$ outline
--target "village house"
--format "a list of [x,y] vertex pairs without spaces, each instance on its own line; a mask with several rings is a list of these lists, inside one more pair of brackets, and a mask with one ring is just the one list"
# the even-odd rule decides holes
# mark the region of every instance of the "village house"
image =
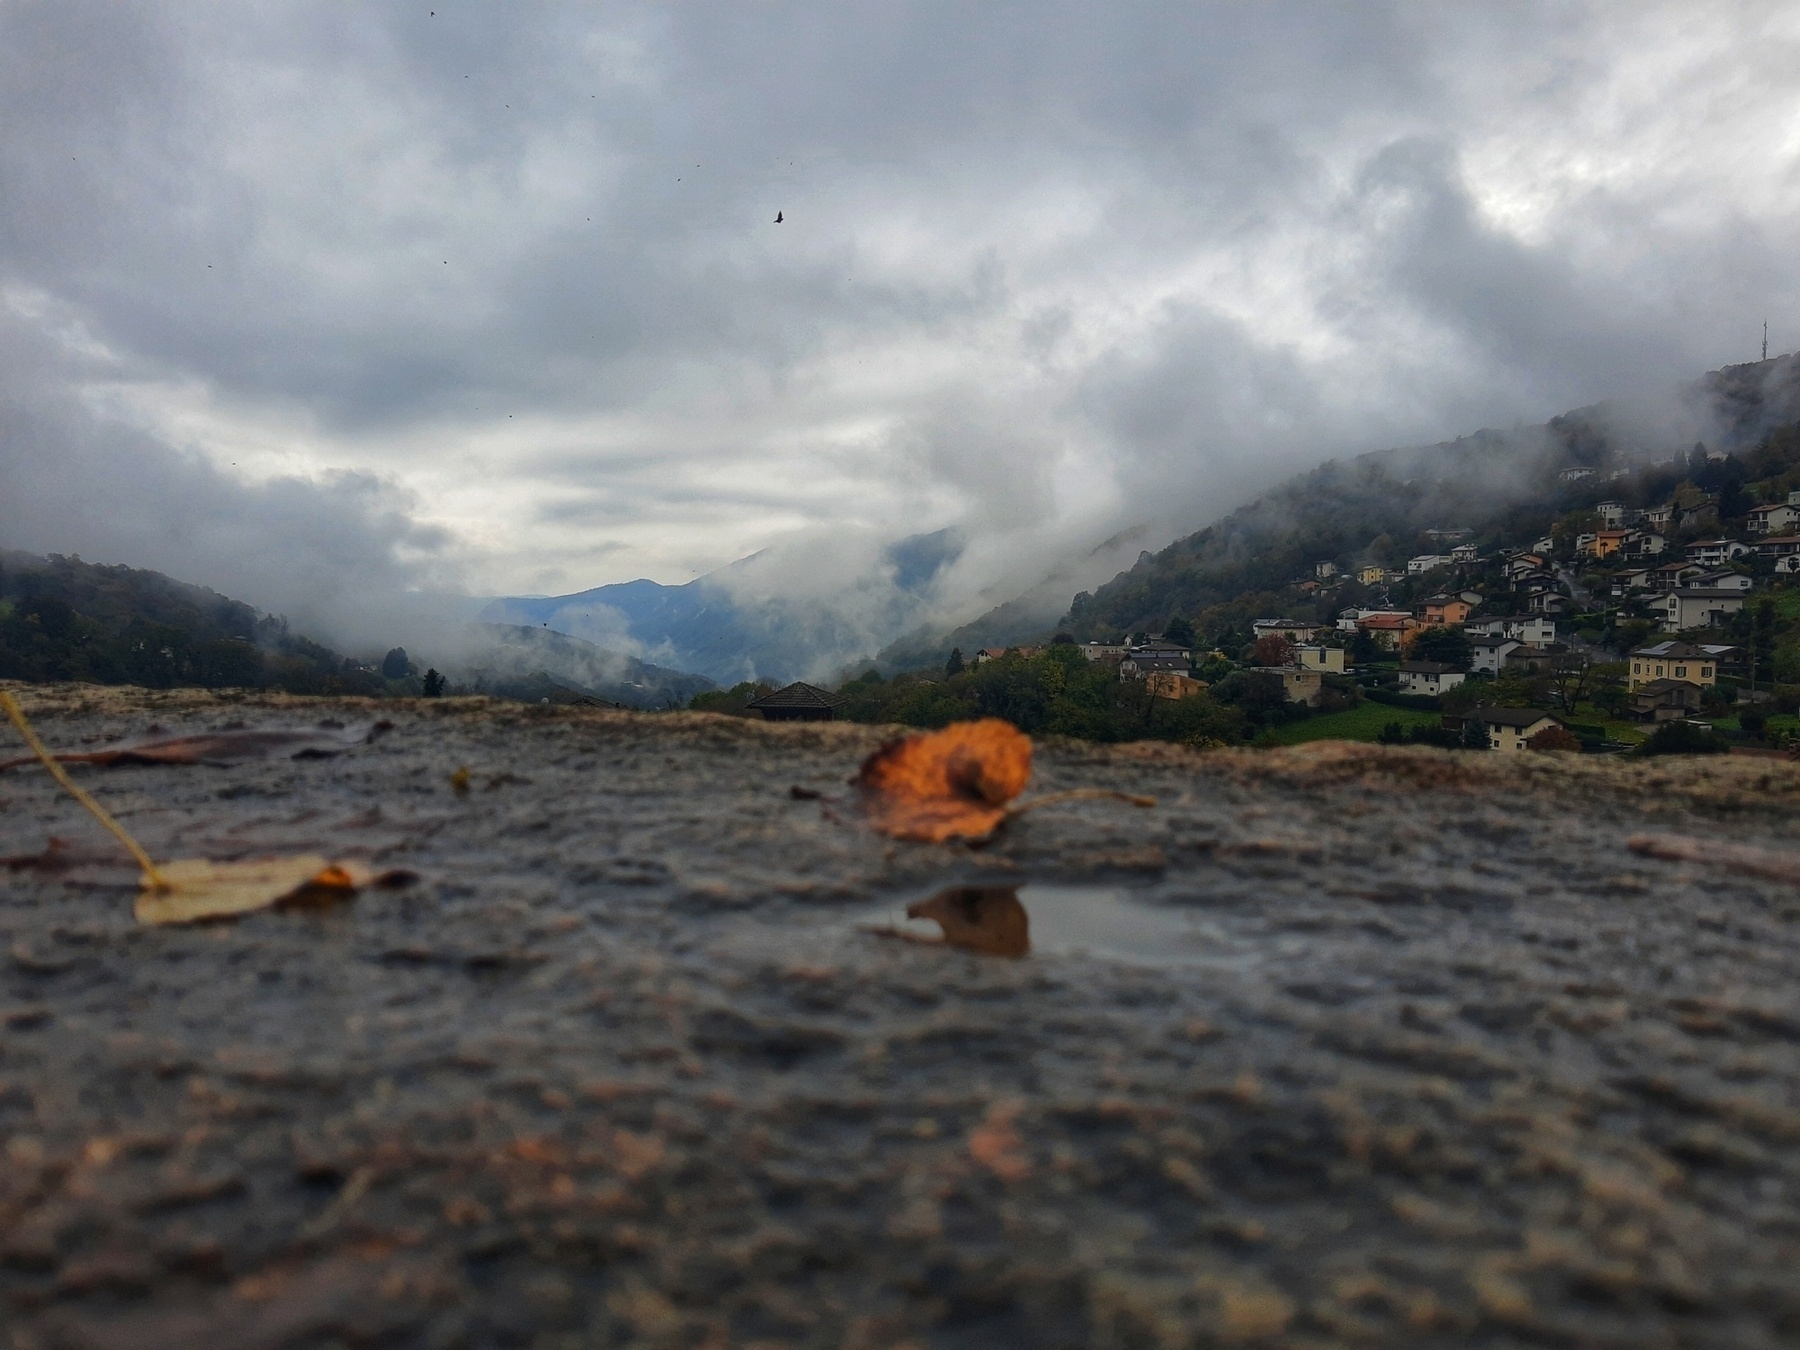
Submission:
[[1275,676],[1281,680],[1288,701],[1316,708],[1320,701],[1323,685],[1323,676],[1321,672],[1294,666],[1276,666],[1272,667],[1250,667],[1251,672]]
[[1441,554],[1423,554],[1410,559],[1406,565],[1406,573],[1410,576],[1422,575],[1438,568],[1451,565],[1453,560],[1450,556]]
[[844,702],[840,695],[803,682],[796,682],[752,700],[745,705],[748,710],[759,712],[765,721],[830,721],[835,719],[837,708]]
[[1665,552],[1668,546],[1668,538],[1658,533],[1633,530],[1628,533],[1623,550],[1625,556],[1633,559],[1659,556]]
[[1792,492],[1785,503],[1760,506],[1752,509],[1747,520],[1748,531],[1753,534],[1774,535],[1793,529],[1800,524],[1800,492]]
[[1476,673],[1499,674],[1508,655],[1523,646],[1518,640],[1500,635],[1482,635],[1470,639],[1471,659],[1471,670]]
[[1704,574],[1706,569],[1693,562],[1674,562],[1651,569],[1652,589],[1662,592],[1666,592],[1678,588],[1693,578]]
[[1714,653],[1725,649],[1704,647],[1679,641],[1666,641],[1631,652],[1629,660],[1628,692],[1635,693],[1640,687],[1665,678],[1683,681],[1698,687],[1712,687],[1716,682],[1717,664]]
[[1127,648],[1124,643],[1104,643],[1095,641],[1080,644],[1080,650],[1088,660],[1118,660],[1124,658]]
[[1332,561],[1322,561],[1314,564],[1314,576],[1320,580],[1327,580],[1338,575],[1339,569],[1336,563]]
[[1657,679],[1644,685],[1632,694],[1631,713],[1641,720],[1652,721],[1680,720],[1699,710],[1702,695],[1698,687],[1684,680],[1674,679]]
[[1753,590],[1756,584],[1754,578],[1746,574],[1727,571],[1705,572],[1690,578],[1687,584],[1691,589],[1720,589],[1746,591]]
[[1378,585],[1383,581],[1385,574],[1385,569],[1379,565],[1368,565],[1359,569],[1356,574],[1357,581],[1361,584],[1367,586]]
[[1297,643],[1310,641],[1318,635],[1322,626],[1316,623],[1284,618],[1255,619],[1252,626],[1254,637],[1258,639],[1273,635],[1284,636]]
[[1750,546],[1739,541],[1726,539],[1711,539],[1690,544],[1686,549],[1687,559],[1704,567],[1718,567],[1750,552]]
[[1604,529],[1594,534],[1577,537],[1578,551],[1584,555],[1602,561],[1624,553],[1632,532],[1624,529]]
[[1399,666],[1400,685],[1403,693],[1436,696],[1460,684],[1467,679],[1467,673],[1451,665],[1426,661],[1406,661]]
[[1191,674],[1191,655],[1188,650],[1171,646],[1147,646],[1131,648],[1120,662],[1119,671],[1121,678],[1141,679],[1153,673]]
[[1659,532],[1665,532],[1672,527],[1677,510],[1673,503],[1665,503],[1648,509],[1643,512],[1643,520],[1646,525]]
[[1397,649],[1406,633],[1419,626],[1416,618],[1409,613],[1381,611],[1369,613],[1356,621],[1357,629],[1366,634],[1380,647],[1389,650]]
[[1487,729],[1491,749],[1504,753],[1519,753],[1524,751],[1531,737],[1553,726],[1563,726],[1561,720],[1550,714],[1536,709],[1478,706],[1470,715]]
[[1762,556],[1778,560],[1800,554],[1800,535],[1787,535],[1768,538],[1757,543],[1754,547],[1754,552]]
[[1681,588],[1668,593],[1652,604],[1652,608],[1661,614],[1663,632],[1677,633],[1691,629],[1717,627],[1727,616],[1741,611],[1745,602],[1745,592],[1715,588],[1699,589]]
[[1176,700],[1205,692],[1210,686],[1207,682],[1173,671],[1149,671],[1144,676],[1144,681],[1150,696],[1158,698]]
[[1567,668],[1573,662],[1579,662],[1583,659],[1561,644],[1554,644],[1543,648],[1521,646],[1509,653],[1502,659],[1501,668],[1503,672],[1518,675],[1535,675]]
[[1625,526],[1631,513],[1623,502],[1609,500],[1597,504],[1594,509],[1604,530],[1620,530]]
[[1457,546],[1451,550],[1450,557],[1456,564],[1467,564],[1476,562],[1479,558],[1479,551],[1476,545],[1468,542]]
[[1652,576],[1651,569],[1630,569],[1618,574],[1613,578],[1612,591],[1613,596],[1623,596],[1633,591],[1648,589],[1652,584]]
[[1557,616],[1566,613],[1570,603],[1568,597],[1554,590],[1545,589],[1532,593],[1528,600],[1528,607],[1532,612],[1548,616]]
[[1347,653],[1344,648],[1318,645],[1299,645],[1294,649],[1299,668],[1333,674],[1345,674],[1347,669]]
[[1473,532],[1467,527],[1455,528],[1433,528],[1425,531],[1426,536],[1439,544],[1466,539]]
[[1553,620],[1542,616],[1497,616],[1470,620],[1465,625],[1465,632],[1471,636],[1502,636],[1514,639],[1528,646],[1545,647],[1556,641],[1556,625]]
[[1547,563],[1546,557],[1536,553],[1523,553],[1509,557],[1505,569],[1508,579],[1514,581],[1526,576],[1544,573]]
[[1572,467],[1559,472],[1558,477],[1562,482],[1571,483],[1582,481],[1596,476],[1596,470],[1583,467]]
[[1774,565],[1775,573],[1784,575],[1800,573],[1800,553],[1795,553],[1778,558]]
[[1470,602],[1457,595],[1440,594],[1425,598],[1415,607],[1415,614],[1425,626],[1461,626],[1473,608]]

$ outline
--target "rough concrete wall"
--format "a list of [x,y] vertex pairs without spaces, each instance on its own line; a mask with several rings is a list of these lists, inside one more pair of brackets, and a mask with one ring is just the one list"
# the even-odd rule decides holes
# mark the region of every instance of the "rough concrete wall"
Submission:
[[[35,768],[0,774],[0,854],[34,854],[57,835],[78,855],[67,871],[17,867],[0,904],[0,1312],[17,1346],[642,1345],[967,1346],[1409,1345],[1778,1346],[1800,1338],[1800,1034],[1795,887],[1735,869],[1645,859],[1624,846],[1639,829],[1777,847],[1790,838],[1800,770],[1772,762],[1621,762],[1333,746],[1267,754],[1041,744],[1033,790],[1109,786],[1159,796],[1154,811],[1085,802],[1026,815],[984,850],[892,843],[861,829],[844,785],[877,731],[450,701],[395,706],[78,688],[21,690],[51,744],[75,747],[138,731],[395,718],[393,734],[332,761],[77,771],[161,857],[313,849],[416,869],[420,884],[325,911],[259,914],[225,926],[148,930],[131,920],[131,878],[92,823]],[[1122,885],[1132,903],[1184,928],[1187,960],[1119,960],[1064,950],[1009,961],[882,939],[858,927],[950,881],[1013,879]]]

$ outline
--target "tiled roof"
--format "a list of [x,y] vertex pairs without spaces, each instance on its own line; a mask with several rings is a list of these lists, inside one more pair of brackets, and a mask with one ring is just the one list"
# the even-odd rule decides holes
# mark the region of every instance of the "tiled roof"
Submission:
[[1546,718],[1553,721],[1561,721],[1548,713],[1538,709],[1482,706],[1474,709],[1474,714],[1479,720],[1496,725],[1524,728]]
[[839,695],[803,682],[795,682],[783,688],[750,701],[746,706],[751,709],[778,708],[835,708],[844,701]]

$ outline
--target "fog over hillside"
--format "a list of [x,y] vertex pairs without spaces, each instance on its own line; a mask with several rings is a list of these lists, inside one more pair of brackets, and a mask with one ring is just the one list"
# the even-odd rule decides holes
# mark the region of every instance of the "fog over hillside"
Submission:
[[[579,596],[635,581],[728,596],[738,635],[638,636],[615,624],[639,660],[700,651],[723,679],[772,649],[791,672],[960,625],[1046,584],[1088,590],[1123,565],[1104,544],[1141,525],[1153,550],[1322,460],[1543,421],[1562,409],[1644,395],[1758,353],[1764,317],[1779,352],[1800,329],[1800,179],[1785,118],[1800,84],[1800,11],[1776,3],[1466,6],[1173,3],[780,7],[698,4],[380,6],[12,0],[0,21],[0,546],[155,568],[272,610],[348,651],[421,647],[493,596]],[[951,531],[962,547],[921,584],[893,559],[902,542]],[[598,607],[578,636],[606,635]]]

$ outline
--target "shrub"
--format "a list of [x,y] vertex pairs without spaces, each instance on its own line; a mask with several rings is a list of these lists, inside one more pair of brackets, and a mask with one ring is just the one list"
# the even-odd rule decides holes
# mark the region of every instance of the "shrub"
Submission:
[[1686,721],[1672,721],[1661,724],[1633,753],[1645,756],[1676,754],[1713,754],[1725,752],[1729,747],[1729,742],[1724,736],[1708,728]]
[[1575,735],[1563,726],[1553,725],[1543,729],[1528,739],[1526,745],[1529,750],[1542,752],[1561,751],[1580,751],[1582,747],[1581,742]]

